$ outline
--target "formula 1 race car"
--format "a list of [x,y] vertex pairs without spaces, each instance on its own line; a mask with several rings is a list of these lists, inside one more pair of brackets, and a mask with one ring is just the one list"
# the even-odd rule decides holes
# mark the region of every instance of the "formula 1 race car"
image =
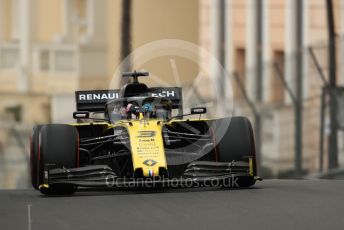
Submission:
[[44,194],[69,194],[75,192],[78,187],[119,187],[134,186],[153,187],[190,186],[247,187],[254,185],[256,181],[261,179],[257,176],[254,139],[251,125],[248,119],[243,117],[232,117],[217,119],[204,119],[200,116],[206,112],[206,108],[202,107],[192,108],[188,114],[183,114],[182,91],[179,87],[149,87],[145,84],[139,82],[137,77],[150,75],[146,72],[137,72],[123,73],[123,77],[133,77],[132,82],[125,85],[119,90],[104,90],[76,91],[76,111],[72,115],[77,122],[73,124],[54,124],[38,125],[33,128],[30,144],[30,159],[32,186]]

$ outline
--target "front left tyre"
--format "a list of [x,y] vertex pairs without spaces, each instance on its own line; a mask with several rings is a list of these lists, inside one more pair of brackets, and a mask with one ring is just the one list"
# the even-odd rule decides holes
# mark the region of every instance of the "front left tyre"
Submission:
[[256,162],[256,154],[254,138],[252,126],[249,120],[245,117],[233,117],[227,118],[220,119],[216,121],[216,127],[220,128],[223,127],[227,127],[222,133],[221,137],[217,137],[218,143],[216,147],[219,157],[219,162],[224,162],[241,161],[249,163],[249,159],[251,156],[252,170],[252,176],[238,178],[237,184],[241,187],[249,187],[255,184],[256,180],[253,178],[257,175]]

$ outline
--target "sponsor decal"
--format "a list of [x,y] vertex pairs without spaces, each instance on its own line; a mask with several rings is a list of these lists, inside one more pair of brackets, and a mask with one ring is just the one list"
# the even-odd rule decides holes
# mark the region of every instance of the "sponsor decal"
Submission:
[[144,119],[143,119],[139,121],[140,124],[149,125],[149,124],[148,120]]
[[155,92],[151,93],[151,96],[154,97],[167,97],[165,98],[175,97],[176,94],[175,91],[169,90],[163,90],[160,92]]
[[103,100],[111,100],[119,98],[119,94],[114,92],[109,92],[107,93],[82,93],[78,95],[79,102],[80,101],[86,101]]
[[147,166],[153,166],[157,164],[157,162],[156,161],[151,159],[148,159],[144,161],[143,164]]
[[[101,101],[111,100],[120,98],[120,90],[116,89],[114,90],[96,90],[80,91],[76,91],[77,97],[77,101],[80,102]],[[156,87],[158,88],[150,88],[154,91],[148,92],[149,96],[153,97],[157,97],[175,99],[179,99],[179,93],[181,89],[177,88],[162,88]]]
[[154,171],[152,170],[148,170],[148,173],[149,177],[153,177],[154,175]]
[[138,131],[138,135],[135,137],[139,138],[143,138],[154,137],[156,135],[156,131]]

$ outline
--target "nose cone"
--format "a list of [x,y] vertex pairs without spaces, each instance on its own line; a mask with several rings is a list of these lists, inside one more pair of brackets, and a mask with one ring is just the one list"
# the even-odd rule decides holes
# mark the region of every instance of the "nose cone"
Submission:
[[141,168],[144,177],[153,177],[159,175],[159,168],[163,168],[167,169],[167,166],[164,148],[162,134],[162,129],[161,125],[156,122],[142,122],[142,120],[136,120],[138,121],[133,121],[131,126],[128,126],[128,130],[130,137],[131,150],[133,162],[133,166],[134,170]]

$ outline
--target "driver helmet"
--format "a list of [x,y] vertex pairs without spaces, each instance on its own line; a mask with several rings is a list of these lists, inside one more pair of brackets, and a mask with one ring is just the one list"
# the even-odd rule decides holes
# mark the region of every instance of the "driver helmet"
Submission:
[[153,117],[154,115],[154,108],[152,104],[152,103],[147,102],[142,106],[142,110],[146,118],[147,116],[149,117]]
[[138,117],[139,112],[139,108],[136,104],[132,103],[128,103],[126,107],[126,112],[127,116],[128,116],[134,119]]

